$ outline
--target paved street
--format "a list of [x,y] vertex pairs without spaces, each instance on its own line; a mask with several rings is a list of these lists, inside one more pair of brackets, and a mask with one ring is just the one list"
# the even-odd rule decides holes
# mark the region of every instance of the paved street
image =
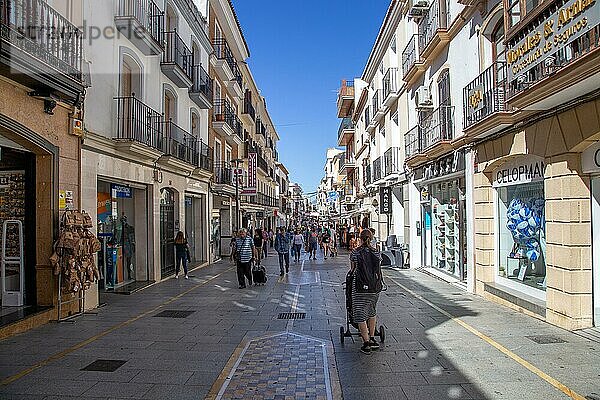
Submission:
[[[0,342],[0,399],[7,399],[291,399],[513,399],[544,400],[570,398],[600,399],[600,344],[465,293],[459,289],[414,270],[386,270],[388,290],[380,296],[379,316],[386,333],[385,345],[369,356],[359,353],[359,341],[348,338],[341,345],[339,330],[345,323],[345,300],[341,283],[345,276],[347,254],[334,259],[301,262],[291,266],[290,274],[280,279],[273,252],[266,261],[269,277],[267,285],[240,290],[231,264],[226,261],[195,271],[191,280],[171,279],[130,296],[110,295],[105,297],[106,306],[71,323],[51,324]],[[305,313],[304,319],[279,319],[281,313]]]

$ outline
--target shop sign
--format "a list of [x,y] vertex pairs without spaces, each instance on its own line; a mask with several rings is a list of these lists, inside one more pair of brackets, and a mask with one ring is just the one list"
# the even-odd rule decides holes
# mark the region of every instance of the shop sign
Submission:
[[[59,190],[59,210],[65,210],[66,206],[66,195],[64,190]],[[1,182],[0,184],[1,186]]]
[[522,39],[513,46],[507,49],[506,56],[508,67],[508,78],[509,82],[514,80],[516,76],[525,73],[581,36],[597,25],[600,21],[600,3],[595,0],[570,0],[565,2],[563,6],[553,12],[538,25],[524,35]]
[[380,214],[391,214],[392,212],[392,192],[391,187],[380,187],[380,200],[379,202]]
[[113,199],[114,198],[132,198],[132,188],[128,186],[116,184],[111,184],[111,190]]
[[600,173],[600,141],[591,146],[582,153],[582,167],[583,173]]
[[440,177],[464,170],[465,168],[465,162],[464,151],[457,151],[450,155],[442,158],[430,164],[425,167],[423,175],[424,179],[430,179]]
[[264,217],[264,212],[260,211],[256,213],[256,218],[259,219],[264,219],[265,215]]
[[484,105],[483,100],[483,85],[478,85],[471,89],[468,93],[468,110],[469,114],[472,114],[483,109]]
[[74,196],[73,191],[65,191],[65,210],[73,210],[74,208]]
[[248,166],[247,183],[246,187],[242,190],[242,195],[256,195],[257,191],[257,153],[253,152],[248,152]]
[[428,186],[423,186],[425,187],[422,187],[420,192],[421,196],[421,200],[422,202],[426,202],[430,200],[430,195]]
[[545,167],[544,160],[540,158],[533,158],[528,157],[528,158],[518,160],[504,165],[493,173],[494,180],[493,187],[499,187],[508,186],[543,181]]

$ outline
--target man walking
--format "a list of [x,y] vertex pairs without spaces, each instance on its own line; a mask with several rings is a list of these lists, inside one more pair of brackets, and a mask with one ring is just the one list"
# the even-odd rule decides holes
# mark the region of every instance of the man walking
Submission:
[[246,288],[246,284],[245,279],[247,278],[249,282],[249,285],[252,285],[251,261],[256,250],[252,238],[247,235],[247,230],[242,228],[239,232],[239,236],[236,240],[236,255],[235,257],[237,265],[237,274],[239,286],[240,289]]
[[310,232],[309,239],[309,259],[311,259],[316,260],[317,248],[318,248],[319,236],[315,228],[312,228],[312,231]]
[[289,256],[290,242],[288,237],[285,233],[283,228],[277,228],[277,232],[275,237],[274,246],[278,254],[279,260],[280,272],[280,276],[284,276],[284,260],[285,262],[285,272],[288,273],[289,271]]

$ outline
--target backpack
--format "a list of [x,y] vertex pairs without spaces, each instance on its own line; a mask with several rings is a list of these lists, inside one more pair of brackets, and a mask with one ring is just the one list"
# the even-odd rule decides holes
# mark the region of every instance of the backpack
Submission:
[[357,251],[357,266],[355,270],[356,280],[356,292],[361,293],[380,293],[383,289],[383,282],[380,259],[376,253],[369,248],[363,247]]

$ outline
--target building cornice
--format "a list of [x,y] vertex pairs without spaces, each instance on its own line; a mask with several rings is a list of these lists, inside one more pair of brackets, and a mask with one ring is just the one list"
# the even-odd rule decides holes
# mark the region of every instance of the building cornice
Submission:
[[210,2],[213,6],[213,10],[215,13],[215,17],[224,33],[227,40],[237,59],[243,61],[244,61],[250,56],[250,52],[244,36],[232,2],[231,0],[210,0]]
[[389,7],[373,47],[366,63],[365,68],[361,77],[364,81],[370,83],[373,79],[381,61],[389,45],[396,28],[402,16],[402,12],[401,12],[404,1],[392,0]]
[[182,14],[200,43],[205,49],[209,55],[213,53],[212,45],[207,32],[208,27],[206,18],[191,0],[174,0],[178,9]]

